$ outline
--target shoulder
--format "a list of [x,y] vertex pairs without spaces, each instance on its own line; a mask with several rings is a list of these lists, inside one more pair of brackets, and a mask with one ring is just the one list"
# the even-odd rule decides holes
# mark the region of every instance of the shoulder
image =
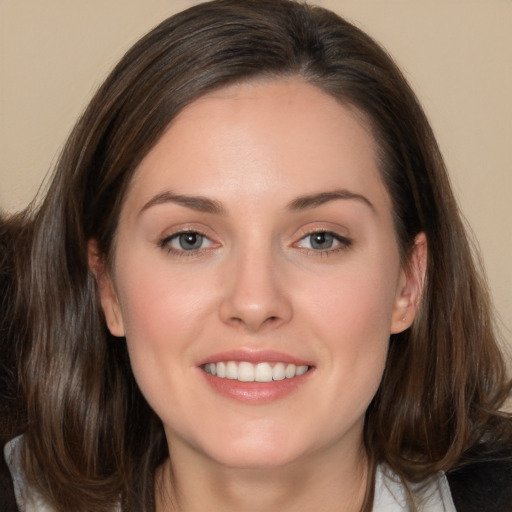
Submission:
[[454,506],[445,474],[441,471],[433,475],[427,480],[420,483],[406,482],[396,475],[388,466],[382,464],[377,466],[375,481],[375,489],[373,511],[378,512],[409,512],[411,508],[425,512],[459,512]]
[[473,449],[464,457],[456,468],[447,473],[448,480],[454,504],[459,512],[480,512],[484,510],[488,512],[512,512],[512,445],[490,451],[479,447]]
[[[2,458],[0,451],[0,508],[1,512],[56,512],[55,508],[34,488],[27,481],[21,462],[23,455],[23,434],[9,441],[4,447]],[[121,512],[121,506],[119,502],[112,512]]]
[[8,442],[4,448],[4,462],[8,472],[5,476],[5,495],[0,495],[1,499],[6,499],[1,504],[6,508],[2,508],[2,512],[20,511],[21,512],[55,512],[55,509],[27,482],[21,462],[23,447],[23,436],[21,435]]
[[[4,456],[0,456],[0,502],[2,505],[2,512],[17,512],[18,509],[15,497],[13,481],[9,467]],[[9,451],[7,446],[5,451],[6,455]]]

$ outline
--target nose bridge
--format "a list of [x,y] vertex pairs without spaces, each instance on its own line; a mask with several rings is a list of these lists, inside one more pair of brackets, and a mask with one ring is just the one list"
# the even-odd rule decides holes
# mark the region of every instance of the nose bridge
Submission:
[[279,269],[278,258],[270,242],[258,243],[254,238],[251,242],[238,246],[234,251],[227,269],[226,284],[220,312],[223,321],[233,324],[243,324],[249,331],[256,331],[268,324],[278,325],[288,321],[292,313],[291,304],[279,277]]

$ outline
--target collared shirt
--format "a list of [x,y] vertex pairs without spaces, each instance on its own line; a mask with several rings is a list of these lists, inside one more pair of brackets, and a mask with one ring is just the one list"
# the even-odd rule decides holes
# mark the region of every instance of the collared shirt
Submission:
[[[377,468],[376,476],[373,512],[407,512],[410,510],[408,504],[406,491],[403,484],[390,469],[382,465]],[[420,486],[413,484],[408,485],[414,497],[417,509],[422,512],[456,512],[447,479],[443,472],[438,472],[425,483]]]

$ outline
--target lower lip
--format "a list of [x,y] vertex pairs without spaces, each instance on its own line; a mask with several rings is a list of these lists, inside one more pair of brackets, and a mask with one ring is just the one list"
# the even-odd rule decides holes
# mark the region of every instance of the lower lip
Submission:
[[207,382],[215,392],[234,400],[252,404],[263,404],[272,402],[288,396],[297,390],[309,377],[314,372],[311,368],[304,374],[293,378],[261,383],[259,382],[241,382],[237,380],[216,377],[201,370]]

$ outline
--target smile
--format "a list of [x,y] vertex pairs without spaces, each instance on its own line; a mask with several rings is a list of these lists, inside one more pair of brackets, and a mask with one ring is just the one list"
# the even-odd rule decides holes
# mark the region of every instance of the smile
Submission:
[[239,362],[233,361],[225,361],[227,362],[207,363],[202,366],[203,370],[210,375],[223,379],[236,380],[240,382],[258,382],[265,383],[269,382],[295,378],[304,374],[309,370],[309,366],[305,365],[296,365],[291,363],[275,362],[262,362],[255,364],[244,361]]

